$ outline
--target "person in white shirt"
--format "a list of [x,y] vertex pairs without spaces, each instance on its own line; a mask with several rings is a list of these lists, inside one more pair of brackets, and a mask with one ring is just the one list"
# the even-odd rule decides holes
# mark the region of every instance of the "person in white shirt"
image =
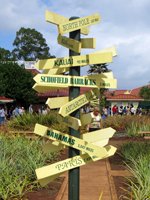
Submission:
[[87,128],[89,132],[93,131],[98,130],[101,128],[101,116],[99,110],[98,106],[97,108],[96,106],[91,114],[92,118],[92,120],[90,124],[89,124]]

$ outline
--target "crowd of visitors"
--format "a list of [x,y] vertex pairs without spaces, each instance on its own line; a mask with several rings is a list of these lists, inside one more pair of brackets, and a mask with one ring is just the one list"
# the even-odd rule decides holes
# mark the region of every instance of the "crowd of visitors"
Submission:
[[15,117],[23,115],[25,113],[27,113],[34,114],[34,113],[46,115],[50,110],[47,106],[39,106],[35,108],[32,104],[25,110],[26,109],[22,106],[17,106],[13,107],[13,106],[8,109],[7,108],[6,106],[2,105],[0,105],[0,125],[3,125],[5,122],[7,118],[8,120]]
[[112,115],[137,115],[135,114],[139,115],[142,115],[142,108],[139,107],[137,108],[134,107],[132,103],[130,106],[119,106],[119,107],[116,105],[115,104],[112,108]]

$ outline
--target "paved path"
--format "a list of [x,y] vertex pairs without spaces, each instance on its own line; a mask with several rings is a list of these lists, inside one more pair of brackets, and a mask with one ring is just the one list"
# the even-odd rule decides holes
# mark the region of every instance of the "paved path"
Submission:
[[[106,160],[105,159],[103,160],[97,161],[86,165],[81,167],[80,168],[80,200],[99,200],[99,198],[102,192],[102,200],[112,200],[112,196],[110,187],[108,171],[107,170]],[[68,186],[67,183],[64,191],[60,199],[61,200],[68,200]]]

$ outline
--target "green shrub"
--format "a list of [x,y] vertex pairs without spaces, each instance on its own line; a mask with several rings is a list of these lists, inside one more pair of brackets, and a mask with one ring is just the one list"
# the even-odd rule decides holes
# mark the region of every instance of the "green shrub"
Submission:
[[45,155],[42,150],[42,146],[44,141],[37,140],[33,140],[31,141],[22,137],[7,138],[3,135],[0,139],[0,150],[1,154],[0,159],[0,170],[1,174],[0,181],[0,199],[9,199],[20,196],[19,197],[23,196],[26,191],[33,188],[34,186],[39,187],[36,180],[35,169],[43,166],[48,162],[50,163],[57,159],[58,159],[58,152],[57,154],[53,154]]
[[150,197],[150,147],[150,142],[140,143],[135,142],[137,143],[129,142],[131,143],[124,144],[121,149],[121,152],[126,161],[127,168],[130,172],[132,175],[132,177],[127,178],[128,183],[127,184],[129,190],[125,190],[127,194],[128,195],[124,195],[124,199],[143,200],[149,199]]
[[117,115],[115,116],[110,116],[106,118],[106,119],[102,121],[102,124],[103,128],[110,127],[114,128],[117,132],[123,132],[127,133],[128,136],[137,136],[139,131],[150,131],[150,117],[148,116],[144,116],[132,115],[134,116],[128,115],[123,116]]
[[19,116],[14,118],[9,121],[8,120],[8,125],[9,129],[22,130],[33,130],[36,123],[38,123],[49,127],[53,125],[55,127],[59,127],[58,124],[62,125],[62,129],[65,130],[63,129],[67,130],[63,122],[63,120],[61,116],[55,111],[51,111],[50,113],[46,115],[38,114],[34,114],[34,115],[29,113],[23,114],[25,115]]

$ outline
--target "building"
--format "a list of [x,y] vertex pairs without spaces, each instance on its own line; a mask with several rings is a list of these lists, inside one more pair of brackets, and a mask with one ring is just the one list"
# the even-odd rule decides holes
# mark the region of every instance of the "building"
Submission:
[[105,95],[106,97],[107,102],[110,104],[111,108],[115,105],[119,106],[117,107],[124,106],[122,107],[127,106],[133,105],[136,108],[140,107],[149,109],[150,107],[150,101],[143,101],[145,100],[141,97],[140,96],[140,91],[142,87],[137,87],[139,88],[135,88],[131,90],[119,90],[111,91],[107,91]]

